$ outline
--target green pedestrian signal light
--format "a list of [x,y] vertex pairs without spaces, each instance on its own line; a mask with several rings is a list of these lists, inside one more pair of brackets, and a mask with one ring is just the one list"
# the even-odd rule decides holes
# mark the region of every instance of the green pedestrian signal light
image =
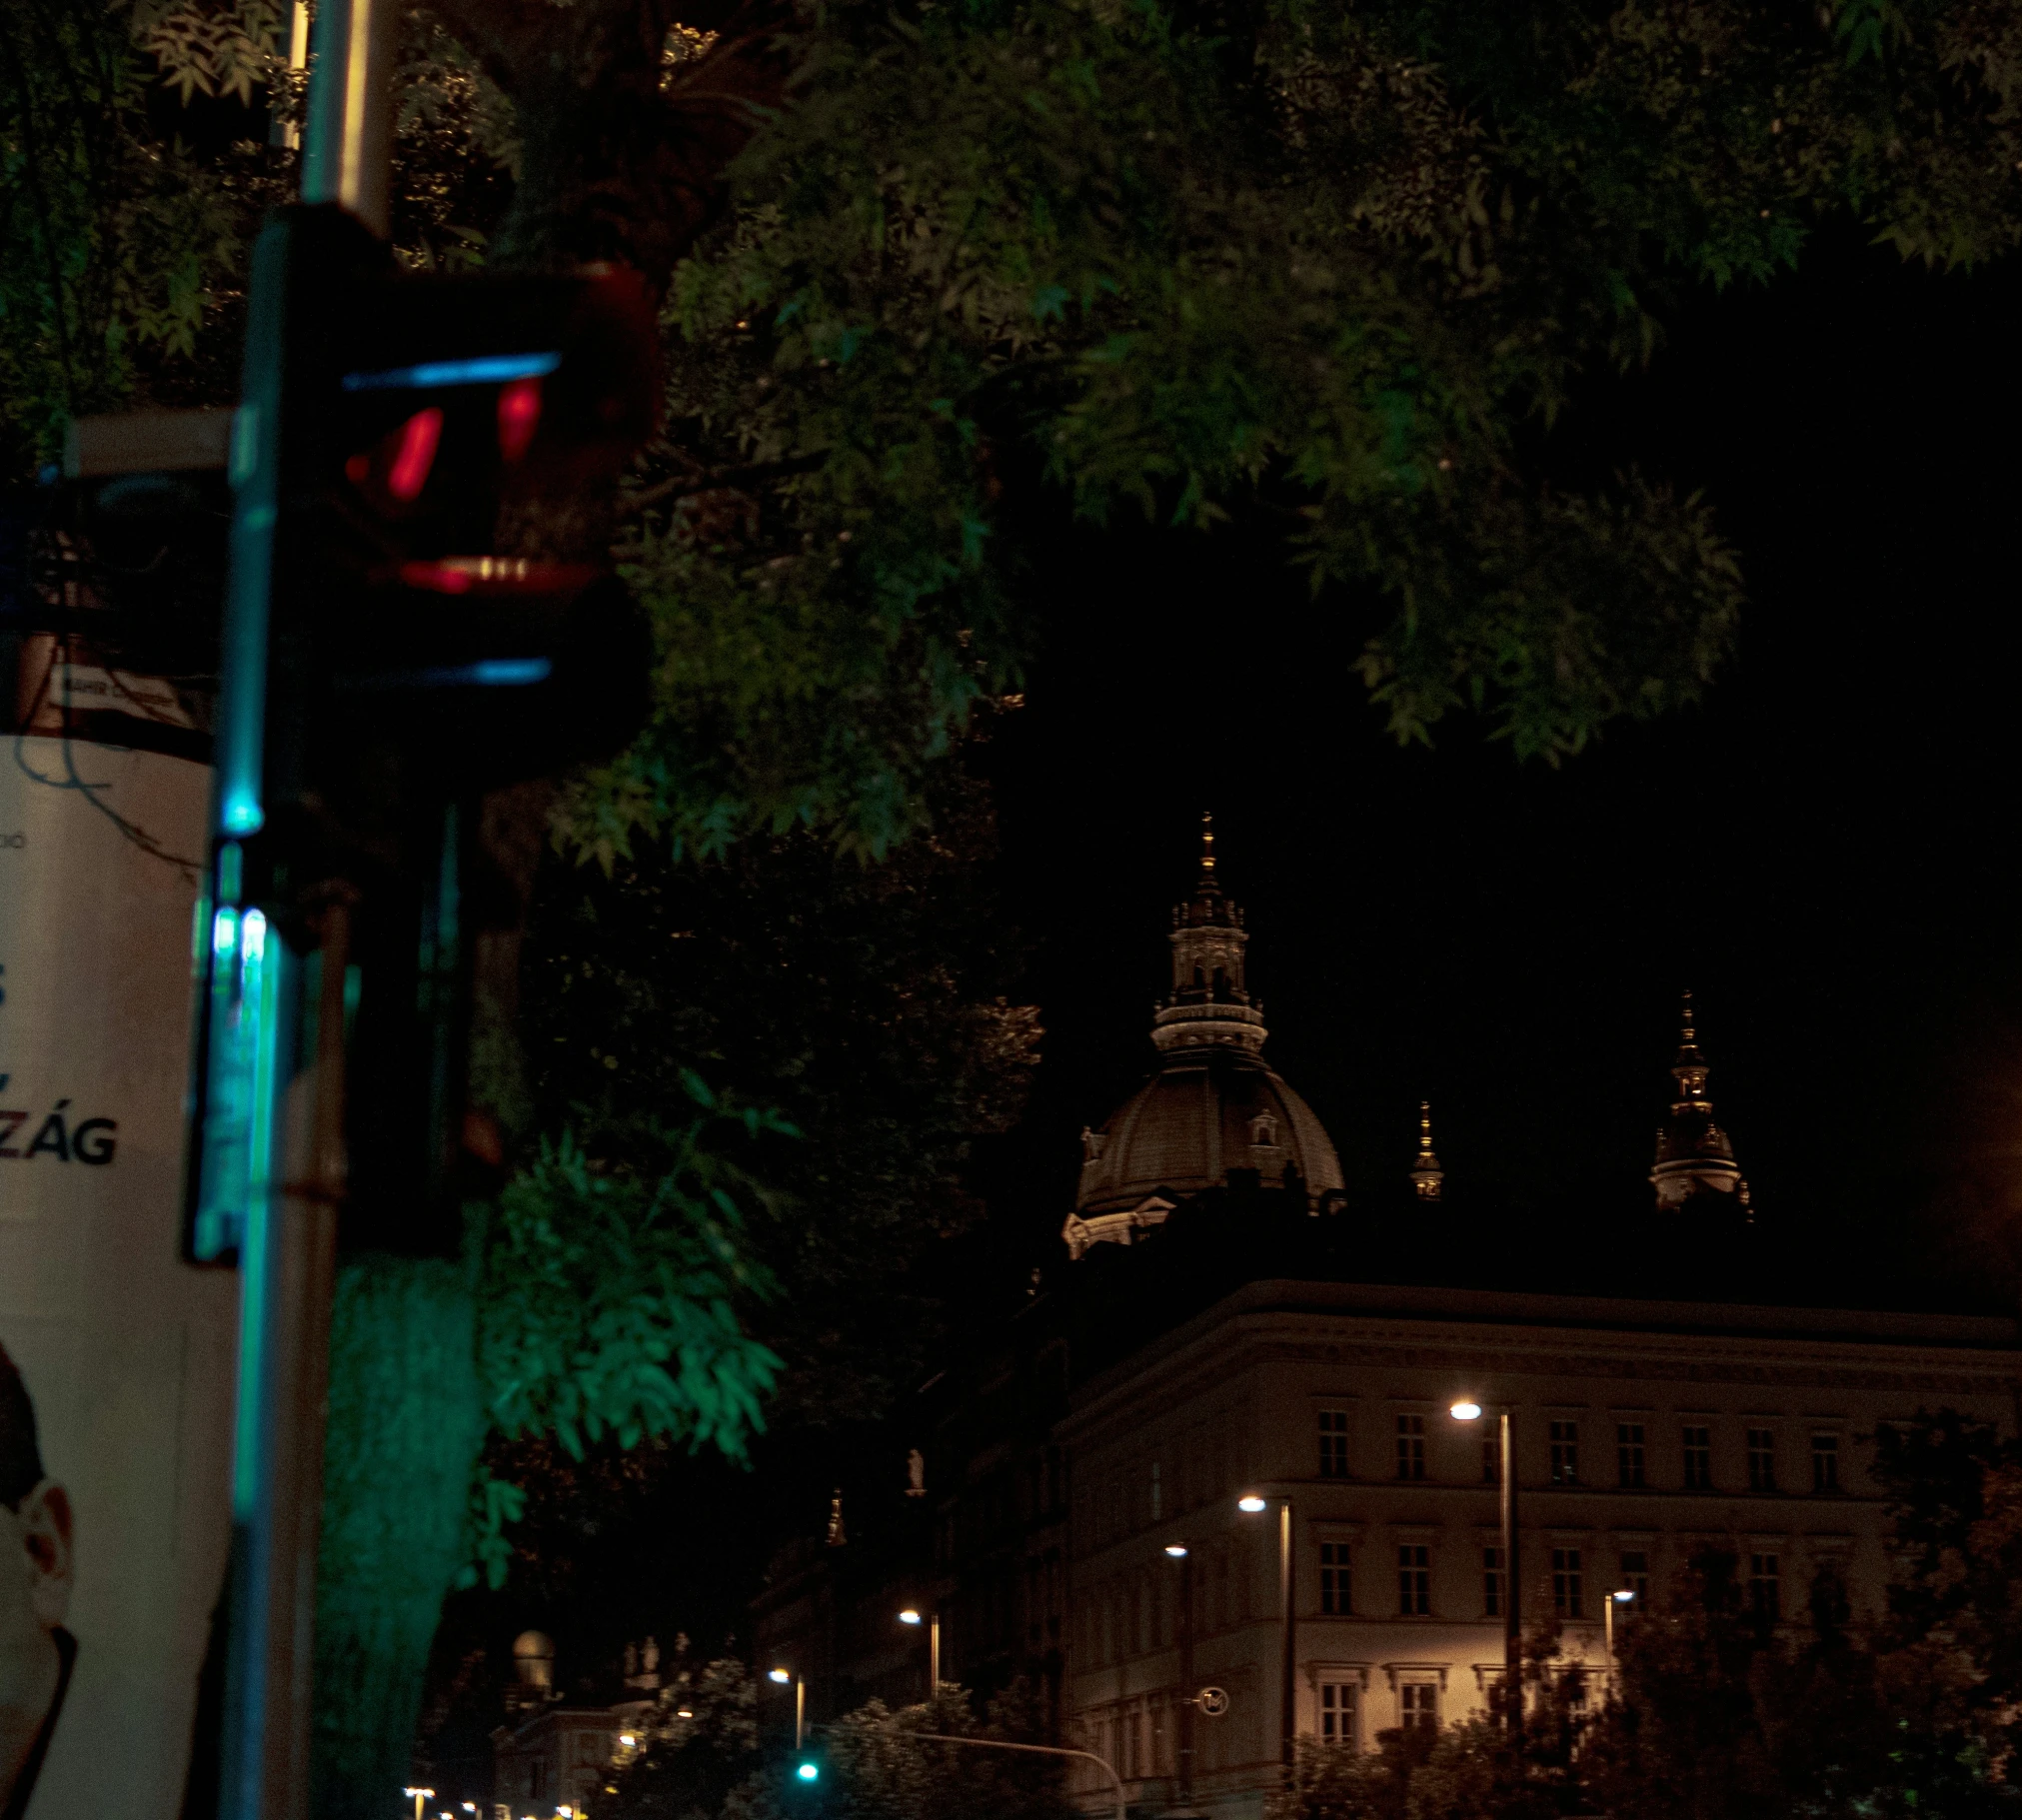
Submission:
[[798,1767],[796,1773],[798,1778],[804,1782],[811,1783],[818,1780],[820,1772],[818,1766],[812,1761],[803,1761]]

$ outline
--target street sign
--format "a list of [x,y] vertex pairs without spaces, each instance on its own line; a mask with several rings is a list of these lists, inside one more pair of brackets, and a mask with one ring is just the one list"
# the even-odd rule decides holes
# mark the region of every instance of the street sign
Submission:
[[1199,1710],[1204,1716],[1212,1718],[1223,1716],[1229,1711],[1230,1697],[1226,1691],[1218,1687],[1210,1686],[1201,1689],[1194,1699]]

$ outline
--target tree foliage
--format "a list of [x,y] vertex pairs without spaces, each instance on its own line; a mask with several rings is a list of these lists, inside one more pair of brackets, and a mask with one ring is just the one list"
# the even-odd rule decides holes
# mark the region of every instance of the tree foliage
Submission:
[[741,1458],[779,1364],[776,1354],[744,1333],[735,1299],[765,1294],[770,1284],[747,1258],[736,1185],[750,1191],[752,1178],[709,1143],[711,1120],[730,1120],[748,1136],[794,1129],[772,1112],[723,1108],[700,1077],[689,1074],[682,1085],[705,1114],[680,1127],[655,1127],[651,1137],[668,1154],[653,1174],[595,1169],[571,1136],[541,1145],[538,1157],[503,1190],[484,1250],[479,1357],[491,1423],[505,1438],[552,1432],[573,1456],[610,1433],[622,1448],[675,1435]]
[[983,787],[951,774],[934,786],[935,832],[867,868],[808,831],[750,839],[710,863],[679,862],[666,843],[644,845],[613,869],[553,869],[537,902],[528,967],[527,1036],[541,1123],[571,1125],[590,1154],[636,1167],[650,1154],[657,1118],[691,1070],[792,1120],[801,1139],[767,1145],[764,1173],[780,1214],[745,1226],[739,1239],[782,1291],[746,1311],[755,1332],[783,1357],[780,1418],[832,1422],[876,1418],[929,1352],[942,1323],[922,1262],[977,1221],[983,1208],[966,1181],[972,1140],[1015,1119],[1036,1054],[1036,1012],[1011,998],[1022,953],[1004,926],[991,878],[996,833]]
[[[2022,227],[2022,23],[2004,0],[1838,0],[1771,11],[1740,0],[1480,8],[1436,0],[1266,0],[1240,9],[1210,0],[976,0],[932,8],[870,1],[444,0],[415,16],[404,80],[403,244],[427,262],[629,257],[669,289],[671,431],[625,504],[627,568],[660,633],[657,710],[646,738],[569,798],[567,839],[608,863],[640,831],[713,852],[744,831],[812,824],[873,855],[925,822],[927,776],[982,702],[1015,686],[1039,639],[1018,556],[1034,489],[1095,520],[1129,509],[1206,528],[1227,513],[1273,514],[1325,601],[1362,634],[1359,678],[1399,738],[1420,739],[1455,710],[1477,711],[1520,752],[1560,758],[1610,722],[1695,700],[1733,642],[1741,578],[1704,500],[1657,479],[1568,469],[1546,435],[1585,372],[1648,358],[1677,285],[1772,278],[1825,213],[1849,210],[1907,257],[1966,266],[2012,248]],[[188,342],[246,226],[187,212],[254,201],[258,184],[183,169],[134,108],[149,52],[181,91],[250,92],[273,0],[142,0],[115,21],[76,0],[37,0],[16,69],[102,75],[93,105],[58,115],[27,76],[5,98],[11,192],[38,256],[11,264],[9,409],[45,451],[58,412],[132,387],[128,365],[76,350]],[[35,216],[36,171],[67,171],[61,206]]]
[[996,1698],[980,1722],[966,1689],[946,1683],[931,1703],[894,1710],[877,1700],[814,1729],[802,1756],[819,1766],[815,1788],[792,1787],[795,1764],[773,1737],[770,1751],[754,1718],[760,1692],[742,1663],[725,1661],[676,1677],[658,1696],[656,1708],[637,1728],[599,1811],[617,1820],[782,1820],[795,1813],[819,1812],[829,1820],[1062,1820],[1074,1810],[1062,1799],[1059,1763],[1044,1756],[938,1742],[917,1735],[928,1732],[1002,1742],[1031,1742],[1038,1737],[1037,1709],[1029,1689],[1018,1685]]

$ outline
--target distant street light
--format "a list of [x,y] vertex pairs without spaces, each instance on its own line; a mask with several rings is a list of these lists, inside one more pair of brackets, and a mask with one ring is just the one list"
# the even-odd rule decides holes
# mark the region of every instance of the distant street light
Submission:
[[1172,1543],[1164,1546],[1164,1553],[1169,1557],[1176,1559],[1182,1559],[1188,1556],[1189,1550],[1184,1544]]
[[[1520,1740],[1523,1728],[1522,1647],[1522,1607],[1516,1475],[1512,1409],[1506,1403],[1499,1408],[1499,1506],[1504,1628],[1504,1709],[1511,1740]],[[1470,1397],[1453,1402],[1449,1411],[1455,1420],[1472,1421],[1484,1415],[1484,1404]]]
[[[1279,1698],[1281,1763],[1288,1780],[1294,1764],[1296,1651],[1295,1573],[1293,1509],[1290,1497],[1280,1495],[1279,1554],[1282,1639]],[[1267,1509],[1268,1499],[1252,1492],[1237,1499],[1238,1509],[1247,1514],[1257,1514]]]
[[1637,1597],[1633,1589],[1619,1589],[1610,1593],[1604,1603],[1604,1657],[1606,1669],[1608,1698],[1613,1698],[1614,1666],[1614,1627],[1616,1606],[1628,1606]]
[[898,1621],[909,1626],[928,1625],[930,1641],[929,1703],[934,1700],[941,1684],[941,1621],[938,1613],[924,1615],[920,1609],[908,1606],[899,1612]]
[[404,1793],[413,1799],[415,1804],[415,1820],[422,1820],[424,1800],[434,1797],[436,1791],[431,1788],[409,1786],[404,1789]]
[[795,1689],[796,1708],[795,1721],[795,1752],[802,1750],[805,1732],[806,1680],[794,1671],[784,1667],[776,1667],[768,1672],[768,1680],[783,1686],[791,1683]]

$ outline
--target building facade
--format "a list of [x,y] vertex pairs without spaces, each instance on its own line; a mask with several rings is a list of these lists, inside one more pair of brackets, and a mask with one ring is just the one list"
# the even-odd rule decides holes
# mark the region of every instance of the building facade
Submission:
[[[2011,1320],[1628,1301],[1303,1282],[1256,1282],[1082,1388],[1059,1434],[1073,1477],[1064,1723],[1069,1738],[1114,1763],[1148,1811],[1254,1815],[1277,1776],[1281,1648],[1276,1500],[1290,1498],[1294,1555],[1296,1731],[1366,1747],[1380,1730],[1484,1714],[1501,1673],[1505,1602],[1515,1597],[1527,1627],[1557,1622],[1564,1669],[1596,1690],[1606,1670],[1602,1605],[1616,1589],[1655,1599],[1701,1548],[1731,1551],[1761,1610],[1784,1619],[1802,1613],[1821,1579],[1861,1617],[1877,1612],[1887,1575],[1881,1502],[1867,1469],[1878,1427],[1942,1405],[2013,1429],[2022,1340]],[[1516,1581],[1500,1557],[1495,1429],[1450,1415],[1459,1399],[1512,1411],[1519,1507]],[[1226,1693],[1226,1712],[1212,1718],[1183,1703],[1207,1686]],[[1271,1501],[1262,1515],[1237,1510],[1244,1492]],[[1180,1758],[1189,1726],[1194,1747],[1189,1791]],[[1191,1687],[1181,1675],[1191,1599]]]

